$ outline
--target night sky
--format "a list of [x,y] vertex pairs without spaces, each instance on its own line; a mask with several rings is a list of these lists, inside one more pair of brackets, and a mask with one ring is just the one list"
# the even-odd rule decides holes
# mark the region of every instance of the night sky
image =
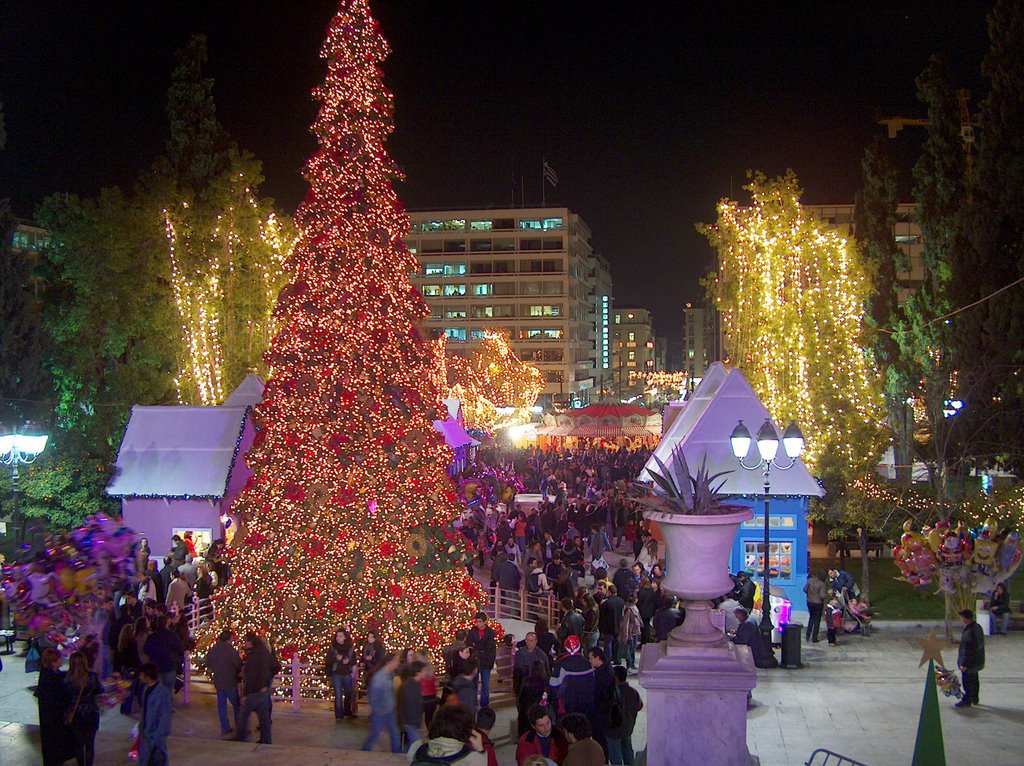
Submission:
[[[547,199],[579,212],[593,229],[593,244],[612,264],[616,302],[652,308],[659,334],[679,337],[682,300],[700,296],[697,279],[713,261],[713,251],[693,229],[696,221],[712,222],[717,199],[740,191],[748,168],[776,175],[792,167],[803,182],[806,202],[850,202],[859,187],[859,161],[881,115],[921,116],[913,81],[932,53],[947,53],[962,84],[980,94],[988,2],[718,3],[445,2],[380,0],[370,3],[394,51],[383,67],[396,99],[396,129],[388,148],[409,176],[398,192],[409,208],[511,205],[513,170],[525,176],[526,204],[539,204],[542,156],[557,171],[560,182]],[[308,129],[315,112],[309,92],[324,76],[318,50],[336,3],[323,0],[284,2],[0,2],[0,91],[8,133],[7,151],[0,152],[0,196],[10,196],[16,214],[27,217],[42,198],[55,191],[91,195],[106,185],[127,187],[163,150],[167,127],[164,110],[174,52],[192,31],[206,33],[219,117],[238,144],[263,161],[266,180],[262,191],[291,213],[306,189],[298,171],[314,146]],[[921,128],[908,128],[890,146],[908,173],[921,141]]]

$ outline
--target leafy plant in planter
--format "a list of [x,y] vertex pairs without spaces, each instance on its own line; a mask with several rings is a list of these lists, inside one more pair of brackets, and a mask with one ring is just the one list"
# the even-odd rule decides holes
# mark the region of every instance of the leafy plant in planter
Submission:
[[680,443],[671,454],[668,465],[654,454],[653,458],[661,469],[661,473],[649,471],[654,482],[653,486],[642,482],[633,482],[636,489],[634,497],[637,501],[658,512],[703,516],[732,514],[746,507],[722,502],[718,494],[725,483],[725,479],[714,486],[715,480],[734,472],[730,470],[711,474],[706,467],[707,454],[705,454],[695,475],[691,475],[683,449]]

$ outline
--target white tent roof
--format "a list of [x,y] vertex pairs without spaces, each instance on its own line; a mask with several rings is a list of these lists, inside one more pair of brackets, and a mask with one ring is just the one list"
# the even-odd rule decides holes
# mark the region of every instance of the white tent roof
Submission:
[[250,407],[225,405],[213,407],[171,406],[143,406],[135,405],[116,461],[114,475],[106,490],[111,496],[157,497],[190,497],[221,498],[225,493],[236,452]]
[[[743,420],[753,436],[770,415],[740,371],[736,369],[728,370],[719,362],[711,366],[678,415],[672,422],[639,478],[650,482],[649,470],[659,471],[654,455],[668,465],[673,451],[681,442],[691,472],[695,472],[706,455],[708,472],[733,471],[725,477],[721,493],[727,495],[764,495],[761,470],[743,470],[732,453],[730,436],[738,421]],[[770,496],[822,496],[824,491],[800,461],[791,469],[771,471]],[[749,465],[757,458],[748,458]],[[788,460],[782,455],[780,462]]]
[[448,446],[454,449],[468,445],[472,446],[476,446],[481,443],[469,435],[461,425],[453,419],[449,419],[443,421],[437,420],[433,421],[433,425],[434,429],[443,435]]
[[262,402],[265,386],[264,382],[257,374],[249,374],[235,390],[230,395],[224,403],[227,406],[236,406],[255,405]]
[[460,415],[461,407],[461,402],[457,399],[443,399],[443,402],[447,409],[449,414],[449,417],[454,420],[458,420]]

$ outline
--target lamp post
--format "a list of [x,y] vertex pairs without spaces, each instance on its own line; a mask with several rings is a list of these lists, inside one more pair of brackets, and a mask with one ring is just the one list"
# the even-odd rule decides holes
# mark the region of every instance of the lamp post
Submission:
[[775,658],[771,636],[773,629],[770,602],[770,471],[773,466],[780,470],[789,470],[795,466],[803,450],[804,440],[795,422],[791,422],[784,432],[782,440],[784,451],[789,460],[788,464],[780,463],[777,458],[779,440],[775,426],[767,417],[759,430],[756,439],[758,461],[752,465],[747,464],[746,460],[751,450],[751,434],[741,419],[733,431],[730,438],[733,453],[743,469],[763,471],[764,506],[764,533],[762,607],[762,615],[759,627],[761,633],[767,667],[775,667],[779,664]]
[[24,534],[24,526],[19,517],[18,498],[19,465],[31,464],[44,451],[49,436],[35,432],[30,428],[28,433],[20,433],[16,428],[13,433],[0,434],[0,462],[11,467],[11,481],[13,505],[12,514],[13,537],[16,550],[21,545]]

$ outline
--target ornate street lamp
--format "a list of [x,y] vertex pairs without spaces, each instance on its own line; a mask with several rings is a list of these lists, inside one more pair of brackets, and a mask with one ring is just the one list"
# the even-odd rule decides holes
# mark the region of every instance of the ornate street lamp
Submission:
[[16,428],[13,433],[0,434],[0,462],[11,467],[11,483],[13,499],[12,522],[14,543],[16,549],[21,545],[25,530],[19,516],[18,499],[19,479],[18,466],[32,463],[45,449],[48,439],[46,434],[35,431],[30,424],[26,424],[25,432],[19,432]]
[[756,441],[758,461],[751,465],[746,462],[751,449],[751,434],[741,419],[733,431],[730,438],[733,453],[744,470],[763,470],[764,504],[764,536],[762,600],[762,615],[759,627],[765,652],[765,662],[768,667],[775,667],[779,664],[775,658],[771,636],[773,631],[770,602],[770,471],[773,466],[780,470],[789,470],[795,466],[804,448],[804,440],[798,427],[794,421],[786,428],[782,440],[784,451],[790,463],[784,464],[777,459],[779,440],[775,426],[767,417],[758,431]]

